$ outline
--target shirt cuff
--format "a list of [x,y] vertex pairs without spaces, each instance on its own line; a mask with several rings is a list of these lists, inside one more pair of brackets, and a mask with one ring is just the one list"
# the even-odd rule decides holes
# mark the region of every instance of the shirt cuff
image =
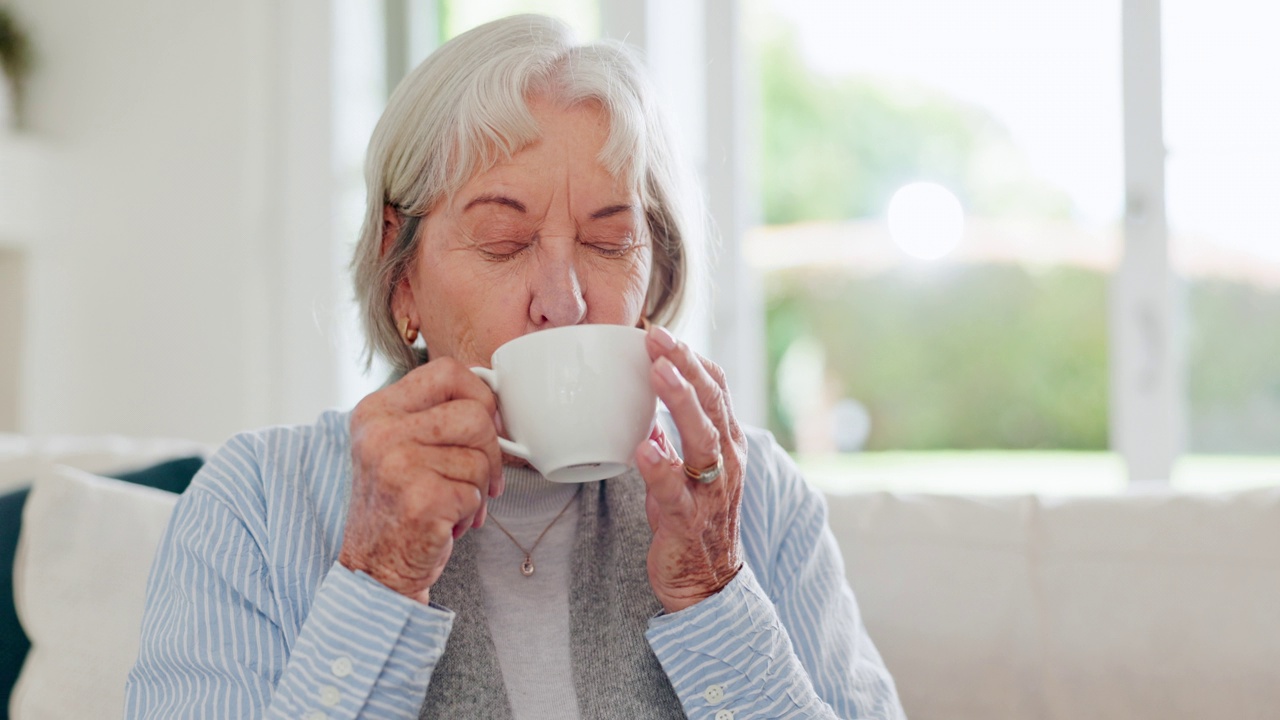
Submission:
[[335,562],[320,587],[290,657],[288,669],[276,691],[276,706],[281,702],[300,718],[376,717],[415,716],[419,713],[432,672],[443,653],[455,613],[439,606],[425,605],[392,591],[363,572],[354,572]]
[[646,637],[690,718],[805,717],[817,699],[810,680],[794,652],[789,637],[773,605],[748,566],[744,565],[735,578],[716,595],[675,613],[658,615],[650,620]]

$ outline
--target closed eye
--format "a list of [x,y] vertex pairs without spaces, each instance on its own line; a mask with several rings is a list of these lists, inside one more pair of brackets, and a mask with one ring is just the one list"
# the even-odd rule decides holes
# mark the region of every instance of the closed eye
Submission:
[[604,257],[612,258],[625,256],[633,251],[639,246],[634,240],[634,237],[628,234],[615,238],[589,238],[582,241],[583,245]]
[[489,260],[500,261],[510,260],[520,255],[532,245],[532,241],[518,240],[506,240],[477,243],[476,248],[482,257]]

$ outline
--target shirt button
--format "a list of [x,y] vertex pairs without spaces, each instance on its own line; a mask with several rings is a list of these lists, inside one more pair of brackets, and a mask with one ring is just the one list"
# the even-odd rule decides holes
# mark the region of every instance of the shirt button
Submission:
[[323,713],[316,711],[308,713],[304,716],[303,720],[328,720],[327,716]]
[[715,720],[733,720],[734,716],[733,711],[726,709],[722,709],[716,713]]
[[325,686],[321,689],[320,696],[320,702],[327,707],[332,707],[338,704],[341,698],[338,688],[331,686]]
[[346,657],[340,657],[331,662],[331,671],[333,675],[339,678],[344,678],[350,675],[353,669],[352,661]]
[[716,684],[707,687],[703,694],[704,700],[710,704],[717,704],[723,701],[725,697],[724,689],[722,685]]

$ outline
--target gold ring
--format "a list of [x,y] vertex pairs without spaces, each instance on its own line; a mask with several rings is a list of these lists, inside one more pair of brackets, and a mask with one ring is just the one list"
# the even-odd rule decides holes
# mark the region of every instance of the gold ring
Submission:
[[704,469],[697,469],[691,468],[686,462],[683,467],[685,475],[691,479],[706,484],[713,482],[720,477],[724,469],[723,460],[722,456],[719,456],[714,464]]

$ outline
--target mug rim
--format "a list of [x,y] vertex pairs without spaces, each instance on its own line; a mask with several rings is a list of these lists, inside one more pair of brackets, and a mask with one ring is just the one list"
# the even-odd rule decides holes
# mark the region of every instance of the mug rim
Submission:
[[548,335],[562,334],[582,331],[586,328],[590,328],[592,332],[635,332],[643,335],[647,333],[641,328],[627,325],[612,323],[582,323],[580,324],[560,326],[526,333],[505,342],[494,351],[490,359],[490,367],[496,364],[499,354],[528,339],[536,337],[541,341],[546,340]]

